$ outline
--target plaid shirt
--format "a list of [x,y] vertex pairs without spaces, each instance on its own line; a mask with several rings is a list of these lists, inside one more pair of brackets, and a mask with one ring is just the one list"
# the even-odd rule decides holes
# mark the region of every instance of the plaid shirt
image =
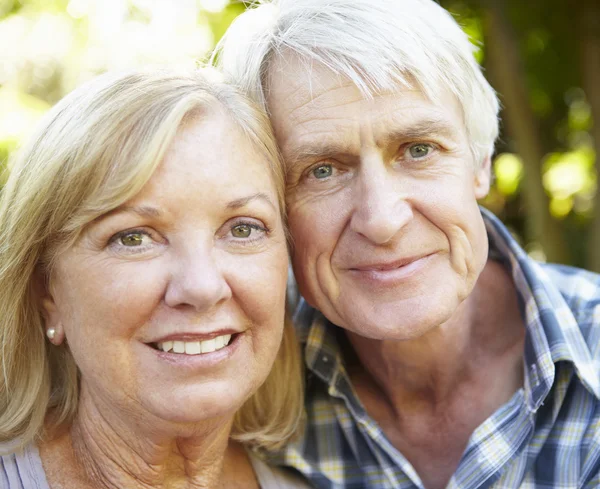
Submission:
[[[518,294],[527,330],[524,353],[524,386],[473,432],[457,469],[447,487],[454,489],[496,488],[587,488],[600,488],[600,275],[564,266],[540,264],[530,259],[501,223],[488,211],[482,210],[490,244],[490,255],[500,260],[510,269]],[[390,442],[374,420],[367,414],[353,388],[343,363],[335,326],[315,310],[301,302],[295,317],[308,368],[307,405],[307,429],[303,438],[287,448],[278,461],[303,473],[316,487],[326,489],[366,488],[381,489],[422,489],[423,485],[413,467]]]

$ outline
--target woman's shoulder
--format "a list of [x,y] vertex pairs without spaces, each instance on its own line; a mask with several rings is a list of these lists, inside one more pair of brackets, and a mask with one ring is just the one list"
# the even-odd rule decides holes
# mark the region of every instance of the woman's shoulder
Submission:
[[249,457],[257,478],[260,485],[261,489],[309,489],[313,487],[300,475],[284,468],[269,465],[253,454],[249,453]]
[[32,444],[21,448],[18,441],[0,442],[0,488],[5,489],[49,489],[38,450],[36,446]]

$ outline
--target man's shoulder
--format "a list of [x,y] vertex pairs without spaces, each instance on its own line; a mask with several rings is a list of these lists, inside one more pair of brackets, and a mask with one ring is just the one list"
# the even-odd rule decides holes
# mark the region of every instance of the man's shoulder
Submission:
[[567,265],[548,263],[540,263],[540,265],[554,282],[561,288],[564,288],[567,293],[574,295],[579,292],[581,287],[586,288],[582,291],[589,295],[595,291],[589,287],[595,288],[596,296],[600,285],[600,274],[583,269]]
[[[586,345],[596,376],[600,380],[600,275],[592,272],[570,266],[554,264],[540,264],[541,268],[551,284],[560,294],[576,323],[582,338]],[[556,310],[556,317],[560,321],[565,311]]]
[[559,292],[577,319],[578,323],[582,320],[589,322],[595,322],[596,326],[600,327],[600,274],[571,266],[555,264],[539,264],[542,268],[550,280],[552,284]]

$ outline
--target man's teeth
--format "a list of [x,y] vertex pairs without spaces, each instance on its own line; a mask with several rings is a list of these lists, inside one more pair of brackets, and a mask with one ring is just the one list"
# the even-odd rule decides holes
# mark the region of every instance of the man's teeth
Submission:
[[161,342],[157,344],[158,349],[167,352],[172,352],[182,354],[194,355],[213,352],[221,349],[228,345],[231,339],[231,335],[227,334],[203,341],[171,341]]

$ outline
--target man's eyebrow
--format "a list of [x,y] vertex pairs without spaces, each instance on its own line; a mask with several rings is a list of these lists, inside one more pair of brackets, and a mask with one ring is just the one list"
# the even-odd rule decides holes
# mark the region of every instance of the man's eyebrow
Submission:
[[269,205],[276,210],[276,207],[267,194],[261,192],[257,192],[257,193],[230,201],[227,205],[227,209],[233,209],[233,210],[241,208],[247,205],[252,201],[259,200],[265,202]]
[[451,124],[443,120],[437,119],[425,119],[413,124],[403,126],[393,127],[381,138],[377,142],[378,146],[383,147],[388,145],[396,141],[403,140],[425,139],[433,137],[441,137],[447,139],[456,140],[458,133],[455,127]]
[[312,144],[305,146],[300,146],[292,149],[285,157],[286,166],[288,172],[294,169],[298,165],[307,160],[322,160],[345,154],[350,154],[349,148],[331,144]]

